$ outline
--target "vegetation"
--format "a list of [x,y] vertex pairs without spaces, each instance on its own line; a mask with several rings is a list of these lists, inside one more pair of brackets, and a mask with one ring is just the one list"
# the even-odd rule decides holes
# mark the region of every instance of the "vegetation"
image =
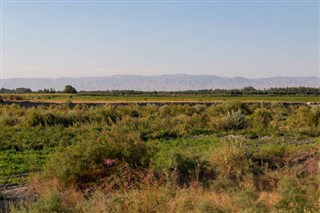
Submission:
[[59,93],[51,94],[39,94],[35,93],[31,94],[5,94],[1,96],[5,102],[11,102],[28,101],[40,103],[46,102],[53,103],[64,103],[71,100],[75,103],[97,104],[102,103],[113,103],[126,102],[124,103],[133,102],[147,103],[152,102],[159,103],[166,102],[164,103],[176,102],[189,104],[188,102],[201,102],[205,103],[216,102],[226,102],[224,101],[233,102],[239,101],[244,102],[264,102],[268,103],[273,102],[282,102],[280,103],[289,102],[300,102],[306,104],[309,102],[319,102],[319,97],[317,96],[251,96],[214,95],[180,95],[158,96],[114,96],[102,95],[84,94],[80,92],[76,94],[63,94]]
[[70,85],[66,85],[63,91],[65,93],[71,93],[76,94],[77,92],[77,91],[74,87]]
[[15,94],[14,93],[18,94],[25,93],[32,93],[32,90],[29,88],[18,88],[10,90],[10,89],[1,88],[0,91],[0,93],[5,94],[13,94],[11,93]]
[[[46,88],[42,90],[38,90],[38,93],[56,93],[56,90],[54,88],[46,89]],[[69,89],[67,88],[67,90],[71,90]]]
[[[320,88],[302,87],[293,87],[279,88],[257,89],[250,87],[245,87],[241,89],[215,89],[201,90],[173,91],[169,92],[161,91],[155,91],[149,92],[145,91],[123,90],[101,91],[94,91],[90,92],[86,91],[80,91],[85,94],[96,95],[123,96],[157,96],[180,95],[204,95],[208,94],[221,95],[250,95],[248,96],[255,95],[320,95]],[[3,93],[29,93],[33,91],[28,88],[18,88],[13,90],[2,88],[1,91]],[[66,85],[64,91],[64,92],[69,93],[75,93],[75,88],[70,85]],[[44,93],[56,93],[55,89],[51,88],[47,89],[40,90],[37,92]]]
[[220,104],[210,105],[164,105],[160,106],[149,104],[142,106],[133,104],[125,106],[116,106],[106,105],[91,107],[82,104],[74,105],[56,105],[27,108],[16,105],[0,105],[0,184],[27,183],[33,193],[37,194],[37,198],[31,202],[26,201],[19,204],[11,205],[11,212],[198,212],[318,212],[320,194],[318,173],[320,138],[320,109],[318,105],[301,105],[274,103],[263,103],[247,104],[239,102],[225,102]]
[[115,102],[141,102],[145,103],[152,102],[219,102],[230,101],[253,102],[318,102],[319,100],[318,96],[320,93],[318,88],[308,88],[304,87],[294,88],[273,88],[261,90],[254,89],[253,87],[246,87],[242,89],[225,90],[219,89],[209,90],[187,91],[166,92],[162,91],[147,92],[145,91],[121,90],[103,91],[82,91],[78,92],[72,85],[66,85],[64,91],[57,91],[52,88],[40,90],[33,92],[27,88],[19,88],[12,90],[2,88],[0,101],[9,102],[29,101],[41,103],[41,102],[62,103],[68,102],[79,103],[94,103],[92,104]]

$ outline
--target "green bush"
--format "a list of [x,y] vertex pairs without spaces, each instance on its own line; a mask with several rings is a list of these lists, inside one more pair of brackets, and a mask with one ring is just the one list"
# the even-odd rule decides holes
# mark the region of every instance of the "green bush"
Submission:
[[191,183],[191,181],[199,181],[203,183],[205,183],[209,179],[214,177],[214,171],[210,167],[209,162],[205,160],[201,160],[201,158],[197,156],[193,156],[193,158],[187,157],[189,156],[184,156],[180,154],[176,154],[174,157],[174,164],[179,176],[178,179],[179,184],[183,185],[187,185]]
[[59,115],[48,112],[44,114],[36,113],[31,114],[28,118],[28,124],[33,127],[36,126],[50,126],[61,125],[65,127],[72,125],[73,121],[73,120]]
[[268,110],[264,109],[260,109],[262,108],[255,110],[253,114],[252,115],[252,120],[251,125],[252,125],[254,129],[261,130],[268,128],[269,124],[272,119],[271,113]]
[[[151,159],[150,168],[156,171],[161,171],[168,172],[173,170],[178,167],[185,171],[192,169],[193,171],[197,165],[206,168],[208,164],[208,160],[213,152],[219,144],[220,140],[219,138],[212,136],[213,137],[202,138],[198,138],[162,140],[155,140],[147,142],[148,152],[150,152]],[[182,169],[187,167],[188,169]]]
[[72,147],[69,147],[66,149],[58,151],[51,155],[44,168],[44,172],[43,174],[45,179],[57,178],[61,184],[66,185],[73,183],[78,183],[90,181],[91,175],[94,175],[93,172],[96,168],[98,170],[103,168],[103,157],[105,154],[105,147],[102,143],[87,142],[85,143],[80,143]]
[[220,113],[221,114],[226,114],[226,113],[234,111],[234,112],[239,111],[246,115],[251,113],[250,109],[247,104],[243,103],[242,103],[239,101],[227,101],[218,106],[217,109]]
[[238,147],[235,145],[230,144],[226,144],[221,147],[215,149],[212,154],[211,159],[211,163],[215,169],[217,173],[218,178],[225,179],[231,179],[235,181],[240,180],[242,180],[243,177],[250,172],[251,165],[251,161],[248,157],[246,152],[244,148],[240,147]]
[[223,116],[219,125],[220,129],[228,131],[229,130],[239,130],[244,129],[247,125],[247,121],[245,115],[240,111],[234,111],[232,110],[231,112],[227,112],[227,113],[224,117]]
[[45,166],[44,171],[44,178],[56,177],[62,184],[77,183],[85,183],[110,175],[108,172],[108,165],[107,167],[104,160],[118,160],[127,162],[130,166],[135,167],[145,164],[148,160],[146,157],[146,147],[144,143],[137,140],[136,135],[132,134],[121,135],[124,140],[120,141],[114,138],[108,137],[93,141],[84,141],[77,144],[61,150],[53,154]]

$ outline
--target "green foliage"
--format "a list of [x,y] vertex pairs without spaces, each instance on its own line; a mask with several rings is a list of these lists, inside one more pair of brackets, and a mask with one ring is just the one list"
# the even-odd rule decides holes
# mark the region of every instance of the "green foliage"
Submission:
[[[123,160],[133,167],[144,164],[147,159],[145,159],[146,153],[146,149],[145,144],[133,139],[137,139],[135,135],[129,134],[125,135],[112,135],[118,138],[106,137],[110,140],[103,138],[96,141],[84,141],[68,148],[54,153],[46,165],[44,171],[45,177],[53,177],[58,179],[63,184],[67,184],[79,182],[90,182],[92,178],[96,179],[99,177],[103,177],[108,176],[108,169],[105,164],[105,160]],[[124,141],[118,140],[120,136]]]
[[260,130],[264,130],[264,129],[268,128],[269,124],[272,119],[272,116],[269,110],[267,110],[262,108],[258,109],[260,108],[256,109],[252,115],[252,121],[251,123],[254,129]]
[[299,128],[299,129],[308,127],[311,128],[315,126],[316,124],[313,119],[312,111],[307,107],[302,106],[297,109],[295,109],[288,119],[288,124],[289,122],[290,127]]
[[247,121],[244,114],[241,113],[241,111],[234,111],[232,110],[231,112],[227,112],[227,113],[223,118],[222,116],[221,122],[219,125],[222,130],[227,130],[225,131],[232,130],[239,130],[244,129],[247,125]]
[[50,158],[46,164],[44,168],[44,177],[49,178],[57,178],[61,184],[66,185],[72,183],[84,181],[85,183],[87,178],[89,179],[95,169],[101,169],[104,161],[103,160],[106,151],[106,147],[101,143],[90,142],[86,142],[69,147],[66,149],[55,152]]
[[42,90],[38,90],[38,93],[56,93],[56,90],[54,88],[46,89],[46,88]]
[[135,131],[140,131],[142,140],[167,138],[188,137],[194,135],[213,134],[211,133],[227,134],[224,132],[233,132],[238,134],[257,135],[269,135],[306,136],[317,137],[320,133],[319,123],[320,115],[320,110],[316,107],[307,107],[276,105],[268,108],[264,105],[259,105],[249,106],[245,104],[237,102],[228,102],[207,107],[203,105],[190,106],[186,105],[160,106],[138,106],[134,105],[124,106],[100,106],[91,108],[87,106],[74,104],[70,102],[63,105],[53,105],[49,107],[25,108],[14,105],[8,106],[2,105],[0,109],[0,126],[32,127],[41,126],[45,128],[60,125],[64,127],[75,127],[79,128],[86,125],[98,125],[108,127],[114,125],[124,125],[130,122],[135,124]]
[[285,153],[287,146],[283,145],[275,144],[270,143],[272,144],[268,144],[262,145],[254,152],[254,157],[256,158],[265,159],[269,159],[273,157],[283,157]]
[[235,111],[233,112],[240,111],[244,114],[248,114],[250,113],[250,109],[249,109],[248,105],[245,104],[239,101],[228,101],[223,103],[222,103],[220,107],[220,110],[225,114],[226,112],[230,112]]
[[70,85],[66,85],[63,91],[65,93],[71,93],[76,94],[77,92],[77,91],[74,87]]
[[67,146],[75,143],[80,140],[90,140],[98,137],[99,132],[94,126],[86,128],[75,129],[65,128],[61,126],[56,126],[44,128],[38,126],[33,128],[27,127],[10,127],[2,128],[2,131],[0,133],[0,151],[10,150],[13,149],[17,151],[24,150],[40,150],[46,148],[50,148],[62,146]]
[[211,154],[211,153],[219,144],[220,138],[214,137],[203,138],[185,139],[173,139],[166,141],[158,141],[160,140],[153,141],[149,141],[147,144],[151,156],[151,162],[150,164],[151,168],[157,171],[163,171],[168,172],[178,168],[182,169],[185,168],[183,171],[194,170],[190,172],[195,172],[195,167],[198,165],[205,168],[208,164],[207,160]]
[[[248,173],[250,172],[250,167],[251,165],[250,158],[248,158],[246,151],[241,147],[236,146],[238,145],[228,144],[224,144],[224,145],[214,150],[211,157],[211,163],[217,172],[218,177],[222,179],[231,179],[235,181],[239,180],[240,182],[244,176]],[[240,166],[239,162],[241,162]]]
[[68,118],[57,115],[58,114],[48,113],[43,114],[35,113],[31,114],[31,115],[28,119],[28,124],[31,126],[52,126],[61,125],[65,127],[72,125],[73,121],[72,119],[68,119]]
[[6,151],[0,151],[0,185],[6,184],[19,183],[24,183],[27,178],[26,174],[29,173],[41,171],[40,170],[45,161],[50,150],[46,150],[36,151],[31,150],[18,152],[14,150],[8,150]]

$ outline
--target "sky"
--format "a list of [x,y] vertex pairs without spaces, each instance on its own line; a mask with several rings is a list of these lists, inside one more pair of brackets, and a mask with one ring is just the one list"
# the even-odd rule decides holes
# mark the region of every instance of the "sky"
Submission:
[[118,74],[154,75],[171,74],[206,74],[230,77],[238,76],[252,78],[279,76],[320,76],[319,59],[319,1],[234,1],[185,1],[175,0],[157,1],[153,0],[131,1],[97,1],[15,0],[2,0],[2,78],[37,77],[74,77],[107,76]]

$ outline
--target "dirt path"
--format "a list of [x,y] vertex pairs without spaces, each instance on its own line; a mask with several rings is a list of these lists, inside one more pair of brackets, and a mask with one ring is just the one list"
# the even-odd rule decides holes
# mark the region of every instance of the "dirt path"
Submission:
[[28,197],[28,189],[26,185],[25,185],[11,184],[13,185],[0,186],[0,212],[4,212],[2,213],[8,212],[8,208],[11,202],[12,203],[17,204],[19,201],[24,200]]

